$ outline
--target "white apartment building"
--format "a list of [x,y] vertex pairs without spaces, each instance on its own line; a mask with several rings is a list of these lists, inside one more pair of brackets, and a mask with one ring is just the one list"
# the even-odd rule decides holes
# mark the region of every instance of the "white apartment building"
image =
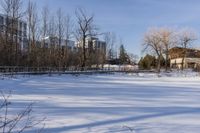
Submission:
[[[86,37],[86,42],[85,47],[86,49],[95,50],[101,50],[105,52],[106,50],[106,42],[104,41],[99,40],[98,38],[92,37],[88,37],[87,39]],[[76,41],[76,44],[78,48],[83,47],[82,41],[78,41],[77,43]]]
[[[50,48],[52,46],[57,47],[59,43],[59,39],[56,37],[51,37],[49,36],[44,38],[45,42],[45,46],[46,48]],[[61,42],[61,46],[62,48],[66,47],[71,50],[73,51],[76,50],[75,43],[75,41],[62,39]]]
[[[25,21],[21,20],[16,20],[18,21],[14,23],[16,26],[15,30],[15,34],[17,37],[18,42],[20,45],[20,49],[23,50],[27,47],[27,23]],[[11,23],[13,23],[14,22],[12,18],[10,17],[8,17],[2,14],[0,14],[0,29],[1,33],[5,33],[6,32],[6,28],[9,33],[9,29],[11,28]]]

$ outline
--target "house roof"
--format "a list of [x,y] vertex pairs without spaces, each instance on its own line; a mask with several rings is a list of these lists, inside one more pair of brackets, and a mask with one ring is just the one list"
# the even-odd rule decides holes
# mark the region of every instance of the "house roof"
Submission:
[[186,53],[186,58],[200,58],[200,50],[196,49],[188,48],[187,49],[179,47],[174,47],[169,50],[169,55],[171,59],[179,58],[183,58],[184,56],[185,51]]

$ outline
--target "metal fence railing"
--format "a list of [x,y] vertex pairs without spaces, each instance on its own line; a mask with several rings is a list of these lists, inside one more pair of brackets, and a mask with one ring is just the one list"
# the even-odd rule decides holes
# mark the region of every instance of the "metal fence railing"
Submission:
[[155,72],[153,71],[144,71],[136,69],[132,69],[123,67],[108,67],[104,68],[94,67],[75,67],[29,67],[11,66],[0,66],[0,73],[5,74],[58,74],[56,73],[60,74],[81,73],[98,73],[117,72],[132,72],[136,73],[141,72]]

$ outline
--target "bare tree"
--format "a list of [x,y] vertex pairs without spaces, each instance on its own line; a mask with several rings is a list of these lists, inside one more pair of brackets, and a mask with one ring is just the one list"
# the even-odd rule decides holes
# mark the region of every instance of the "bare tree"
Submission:
[[37,13],[36,4],[32,2],[29,0],[27,11],[27,15],[28,29],[28,52],[27,50],[28,54],[27,52],[28,58],[27,56],[28,60],[27,58],[28,62],[28,65],[34,65],[30,63],[34,61],[32,60],[36,58],[36,51],[37,53],[36,48],[37,34],[38,26],[37,28],[38,20]]
[[108,32],[104,34],[104,40],[106,43],[106,47],[107,45],[106,50],[106,56],[108,60],[110,60],[114,58],[114,47],[116,43],[116,37],[115,33]]
[[57,23],[58,31],[57,29],[58,34],[57,32],[58,42],[57,54],[57,58],[58,64],[57,62],[59,69],[60,72],[60,67],[62,66],[61,63],[63,62],[63,58],[62,47],[64,46],[60,46],[64,43],[65,30],[64,21],[64,16],[61,8],[59,8],[57,12]]
[[161,45],[163,45],[163,52],[165,55],[165,68],[166,72],[168,70],[169,60],[169,49],[176,45],[177,42],[174,30],[173,30],[169,28],[159,28],[158,30],[161,42]]
[[63,66],[65,67],[71,65],[71,61],[70,63],[69,59],[71,55],[71,58],[72,58],[71,54],[72,55],[73,50],[72,52],[73,49],[71,49],[73,48],[69,49],[70,45],[69,47],[70,43],[70,40],[72,36],[73,25],[72,22],[71,17],[68,15],[64,17],[64,28],[65,26],[64,35],[66,37],[64,37],[66,40],[66,42],[63,53],[63,64],[64,62]]
[[[12,48],[10,43],[9,42],[9,34],[8,36],[9,32],[8,27],[10,27],[10,24],[7,22],[7,24],[3,27],[5,30],[5,31],[3,34],[1,31],[1,41],[3,44],[2,48],[4,48],[1,50],[5,52],[2,54],[6,55],[8,55],[3,57],[5,57],[4,60],[5,65],[10,65],[11,63],[11,50]],[[1,6],[1,10],[6,17],[6,22],[7,20],[8,22],[9,16],[11,16],[11,3],[12,5],[11,1],[13,0],[2,0],[0,4]],[[6,61],[7,60],[9,61]]]
[[137,63],[139,58],[138,55],[132,54],[134,53],[129,53],[128,55],[130,59],[130,63],[134,65],[135,64]]
[[50,13],[48,5],[45,5],[42,9],[40,21],[41,22],[40,29],[40,40],[39,38],[40,42],[40,45],[37,46],[36,57],[35,61],[35,65],[39,70],[39,67],[50,66],[49,59],[48,49],[46,48],[47,46],[46,47],[47,42],[46,44],[47,39],[49,36],[49,29],[50,17],[49,17],[51,13]]
[[62,41],[64,37],[64,32],[65,34],[64,30],[65,32],[64,21],[64,16],[61,8],[59,8],[57,12],[57,20],[58,34],[57,33],[58,39],[58,45],[61,46]]
[[197,36],[195,32],[194,31],[194,30],[186,28],[179,31],[179,38],[180,44],[183,49],[183,56],[181,66],[182,71],[184,69],[184,65],[185,59],[187,55],[187,48],[192,44],[195,39],[196,41]]
[[85,67],[86,65],[86,59],[87,61],[86,52],[86,38],[89,37],[96,36],[97,34],[97,29],[94,25],[94,16],[92,15],[87,15],[86,11],[82,10],[84,9],[78,8],[80,9],[77,9],[75,13],[76,15],[78,25],[76,33],[78,34],[79,38],[79,42],[81,42],[82,54],[81,62],[81,67]]
[[70,15],[66,15],[64,18],[64,22],[65,32],[65,36],[66,40],[69,40],[72,36],[73,30],[74,24],[73,26],[72,21]]
[[[11,92],[10,91],[8,95],[5,95],[2,91],[0,92],[2,99],[0,101],[0,109],[1,113],[0,118],[0,131],[3,133],[11,133],[13,132],[18,133],[22,133],[28,129],[30,129],[37,125],[42,124],[44,122],[45,118],[43,118],[39,120],[32,116],[33,108],[33,103],[29,104],[25,109],[15,115],[15,116],[10,114],[9,109],[9,108],[11,105],[11,104],[10,100],[9,100],[11,96]],[[41,131],[45,127],[43,126],[42,125],[42,129],[38,130]]]
[[48,60],[47,58],[49,66],[51,67],[55,67],[56,65],[58,68],[58,59],[57,61],[58,55],[57,57],[58,51],[57,53],[58,49],[58,45],[57,30],[58,30],[56,22],[56,17],[54,15],[53,13],[51,17],[50,16],[49,29],[49,36],[48,40],[49,38],[48,46],[45,46],[48,48],[46,48],[48,53],[47,54]]
[[151,28],[145,35],[143,39],[143,43],[144,51],[146,50],[153,53],[157,55],[157,71],[160,72],[161,66],[161,60],[163,49],[163,47],[161,43],[161,39],[158,30],[159,32],[158,28]]
[[46,6],[44,8],[43,6],[42,15],[42,29],[41,27],[42,38],[43,42],[42,43],[43,47],[42,45],[43,48],[45,44],[45,39],[48,35],[49,23],[49,8],[50,7]]
[[11,24],[12,22],[11,26],[12,28],[11,37],[14,37],[14,40],[11,42],[14,43],[15,47],[14,48],[15,53],[14,57],[16,57],[12,59],[14,59],[13,63],[17,66],[19,65],[19,56],[21,49],[20,42],[17,40],[21,40],[17,37],[20,35],[18,35],[19,33],[18,24],[20,17],[21,19],[24,14],[22,11],[22,0],[12,0],[12,8],[11,6],[12,11],[11,22],[12,20]]
[[24,12],[22,10],[22,0],[2,0],[1,3],[2,12],[4,13],[6,17],[5,34],[5,41],[8,46],[9,44],[8,51],[8,55],[9,65],[18,65],[19,63],[19,56],[21,47],[19,45],[18,30],[19,32],[18,26],[19,28],[18,22],[20,18],[24,15]]

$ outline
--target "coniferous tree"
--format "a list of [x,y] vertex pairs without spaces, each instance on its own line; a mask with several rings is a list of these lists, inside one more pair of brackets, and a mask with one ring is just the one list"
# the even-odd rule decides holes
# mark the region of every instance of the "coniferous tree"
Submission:
[[128,55],[125,49],[123,43],[120,47],[120,48],[119,52],[120,50],[119,56],[120,64],[126,64],[130,63],[130,60]]
[[143,58],[141,58],[138,64],[140,69],[147,70],[148,70],[152,69],[156,67],[156,57],[148,54]]

